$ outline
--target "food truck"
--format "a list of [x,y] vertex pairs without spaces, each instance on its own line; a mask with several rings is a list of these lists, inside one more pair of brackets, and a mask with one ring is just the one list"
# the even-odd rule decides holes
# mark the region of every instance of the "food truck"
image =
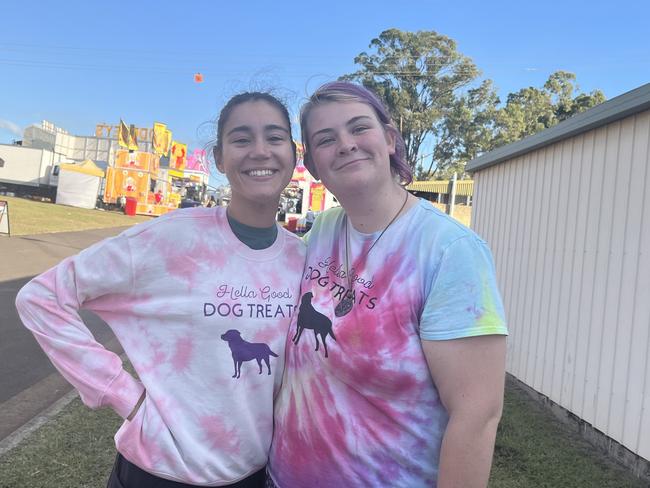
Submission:
[[174,198],[170,198],[171,190],[168,175],[160,172],[160,157],[153,153],[141,151],[130,151],[126,149],[120,149],[115,152],[114,166],[107,168],[103,200],[107,204],[121,204],[122,199],[126,200],[126,213],[146,215],[161,215],[178,207],[178,203]]

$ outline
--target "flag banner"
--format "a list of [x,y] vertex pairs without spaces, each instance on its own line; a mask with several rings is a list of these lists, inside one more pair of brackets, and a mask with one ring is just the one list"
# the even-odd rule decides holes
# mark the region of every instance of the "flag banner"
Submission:
[[137,131],[136,127],[132,124],[130,125],[129,134],[129,142],[128,149],[134,151],[138,150],[138,144]]
[[165,130],[166,135],[165,144],[165,149],[163,155],[168,156],[171,150],[172,144],[172,133],[173,132],[168,129]]
[[155,122],[153,126],[152,140],[153,152],[156,154],[161,155],[165,154],[168,145],[167,140],[167,133],[166,124]]
[[129,149],[129,141],[130,139],[129,130],[126,124],[120,119],[118,134],[118,142],[119,146],[125,148]]
[[187,153],[187,145],[180,143],[176,141],[173,141],[171,151],[169,167],[173,169],[182,170],[185,168]]

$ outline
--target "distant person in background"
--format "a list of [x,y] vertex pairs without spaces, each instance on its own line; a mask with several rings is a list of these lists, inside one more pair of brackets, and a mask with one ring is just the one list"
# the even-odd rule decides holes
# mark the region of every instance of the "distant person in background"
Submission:
[[[62,375],[77,389],[84,403],[92,408],[109,407],[125,420],[115,437],[118,455],[107,486],[111,488],[179,488],[195,486],[263,487],[265,482],[265,468],[273,430],[273,401],[279,390],[284,369],[284,348],[290,318],[296,306],[305,253],[304,243],[274,222],[280,194],[290,181],[296,160],[289,115],[283,104],[268,93],[253,92],[236,95],[224,106],[219,117],[214,152],[217,168],[227,176],[233,193],[228,207],[179,209],[92,246],[32,280],[18,294],[16,305],[22,320]],[[120,357],[97,342],[78,315],[81,309],[93,311],[112,328],[138,377],[125,370]]]
[[217,203],[214,196],[212,194],[209,199],[206,206],[209,208],[211,208],[217,206]]
[[298,197],[295,204],[295,213],[300,214],[302,214],[302,202],[303,194],[302,190],[298,193]]
[[286,211],[283,205],[281,203],[278,207],[277,217],[277,221],[279,222],[283,222],[283,224],[286,220]]
[[298,314],[294,315],[287,347],[287,368],[275,411],[275,431],[268,469],[278,488],[335,487],[339,488],[374,487],[408,488],[441,487],[480,488],[487,486],[497,427],[502,411],[505,370],[506,326],[490,250],[476,234],[405,190],[413,175],[404,158],[404,142],[381,101],[364,87],[343,81],[319,87],[300,112],[305,165],[343,205],[320,214],[307,237],[308,253]]
[[305,231],[308,232],[312,227],[315,219],[315,215],[313,211],[312,210],[308,210],[305,217]]

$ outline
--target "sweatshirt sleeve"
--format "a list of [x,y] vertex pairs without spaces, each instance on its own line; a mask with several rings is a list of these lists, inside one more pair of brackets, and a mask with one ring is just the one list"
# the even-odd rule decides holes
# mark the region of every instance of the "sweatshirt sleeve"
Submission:
[[64,259],[60,264],[35,278],[24,286],[19,292],[16,299],[16,307],[24,325],[31,331],[42,348],[57,369],[78,391],[83,402],[91,408],[110,406],[123,418],[127,417],[137,402],[144,389],[142,384],[125,371],[120,358],[97,342],[80,317],[79,309],[99,310],[92,304],[102,304],[101,308],[116,304],[126,305],[133,290],[133,272],[128,238],[121,235],[93,245],[76,256]]

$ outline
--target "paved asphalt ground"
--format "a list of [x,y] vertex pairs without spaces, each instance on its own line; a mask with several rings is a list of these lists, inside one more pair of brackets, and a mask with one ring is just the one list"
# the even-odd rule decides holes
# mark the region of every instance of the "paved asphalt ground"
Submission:
[[[32,335],[21,323],[14,306],[15,298],[19,289],[34,276],[50,268],[66,257],[75,254],[92,244],[123,231],[125,227],[27,236],[0,237],[0,441],[18,429],[70,391],[71,387],[58,373],[41,350]],[[109,349],[121,354],[121,348],[106,324],[94,314],[82,312],[83,320],[100,343]]]

